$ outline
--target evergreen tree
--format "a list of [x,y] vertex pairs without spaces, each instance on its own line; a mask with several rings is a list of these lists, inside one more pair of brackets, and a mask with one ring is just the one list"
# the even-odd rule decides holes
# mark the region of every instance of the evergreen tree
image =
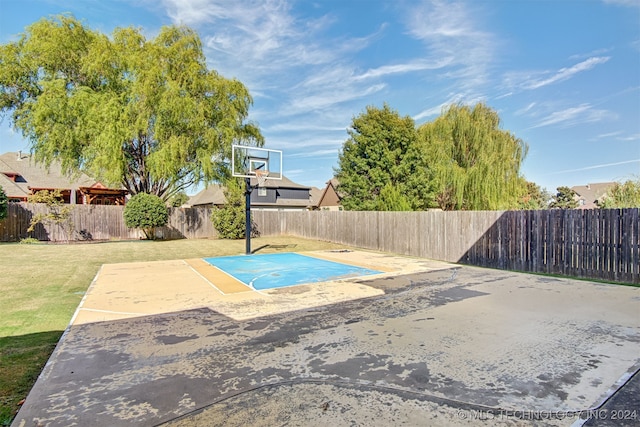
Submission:
[[557,193],[553,197],[549,205],[550,209],[574,209],[578,207],[578,202],[575,197],[576,195],[575,191],[570,188],[566,186],[562,186],[557,188]]
[[[214,227],[218,233],[218,237],[222,239],[240,239],[245,237],[246,233],[245,186],[242,180],[232,178],[227,181],[224,192],[226,202],[225,205],[219,208],[215,207],[212,212],[211,219]],[[252,238],[254,232],[252,223]]]
[[377,200],[386,186],[393,187],[402,194],[406,193],[406,181],[414,166],[405,159],[407,152],[415,145],[416,133],[414,121],[408,116],[402,117],[386,104],[381,109],[369,106],[363,114],[353,118],[351,127],[348,131],[350,137],[345,142],[340,153],[336,173],[339,183],[339,191],[344,195],[340,204],[347,210],[376,210],[379,205]]
[[397,187],[387,183],[382,189],[379,196],[376,200],[376,211],[412,211],[411,206],[405,195],[400,192]]

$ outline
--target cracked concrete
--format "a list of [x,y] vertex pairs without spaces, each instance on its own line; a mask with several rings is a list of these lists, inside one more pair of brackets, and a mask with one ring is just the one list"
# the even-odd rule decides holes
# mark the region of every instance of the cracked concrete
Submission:
[[526,419],[514,415],[539,411],[577,412],[598,405],[620,378],[638,367],[640,350],[640,289],[460,266],[427,260],[356,251],[346,253],[318,252],[313,255],[373,268],[383,266],[387,274],[272,290],[225,293],[183,261],[105,265],[101,270],[12,426],[90,426],[333,425],[501,425],[508,426],[571,425],[577,416]]

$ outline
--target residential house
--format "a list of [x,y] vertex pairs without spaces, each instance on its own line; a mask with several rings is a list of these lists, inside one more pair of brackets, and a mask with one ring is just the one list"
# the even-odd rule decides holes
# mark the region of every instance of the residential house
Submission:
[[602,200],[607,195],[607,191],[617,183],[614,182],[607,182],[603,183],[596,183],[571,187],[571,188],[576,194],[575,198],[578,200],[578,209],[591,209],[598,208],[598,202]]
[[318,210],[329,210],[333,211],[342,210],[340,202],[342,198],[338,190],[339,181],[335,177],[328,181],[327,180],[326,186],[321,195],[318,202],[317,207]]
[[45,165],[35,162],[31,155],[20,152],[8,152],[0,155],[0,185],[11,202],[26,202],[29,196],[41,190],[53,191],[60,190],[65,203],[78,204],[124,205],[128,190],[109,188],[83,173],[73,177],[66,176],[62,171],[60,164],[54,161],[48,169]]
[[[311,197],[311,187],[304,186],[296,183],[283,176],[281,180],[271,179],[267,178],[264,186],[258,187],[256,178],[250,178],[250,183],[253,188],[250,198],[252,210],[306,210],[311,209],[313,205],[313,201]],[[224,188],[218,184],[212,184],[189,199],[188,205],[195,207],[202,207],[221,206],[225,204]]]

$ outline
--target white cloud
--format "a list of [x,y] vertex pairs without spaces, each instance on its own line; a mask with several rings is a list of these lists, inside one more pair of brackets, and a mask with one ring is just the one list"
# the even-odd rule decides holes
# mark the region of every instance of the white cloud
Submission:
[[395,74],[402,74],[412,72],[430,70],[443,68],[452,63],[453,58],[449,57],[431,61],[426,61],[421,59],[402,64],[387,65],[372,69],[367,70],[366,72],[355,77],[354,80],[362,80],[382,77]]
[[314,151],[307,150],[297,153],[289,155],[289,157],[294,158],[307,158],[311,157],[313,158],[317,157],[321,157],[329,155],[333,156],[337,155],[341,147],[342,141],[341,141],[340,145],[336,145],[334,148],[313,150]]
[[[334,60],[341,51],[319,44],[315,36],[325,30],[332,22],[330,17],[322,16],[316,19],[301,20],[293,14],[289,2],[282,0],[162,0],[167,13],[174,23],[187,25],[197,28],[201,34],[210,65],[224,75],[237,77],[250,86],[252,90],[267,87],[266,78],[275,72],[281,72],[307,65],[325,64]],[[340,48],[345,49],[353,48],[354,43],[344,43]],[[362,45],[364,41],[360,40],[356,44]]]
[[445,109],[454,104],[458,104],[473,105],[485,101],[483,96],[458,93],[450,96],[446,101],[438,105],[424,110],[412,117],[414,121],[418,122],[423,119],[428,117],[437,116],[441,115]]
[[282,113],[289,115],[319,110],[333,106],[337,104],[353,100],[367,97],[382,90],[386,85],[381,83],[369,86],[362,89],[348,86],[343,88],[337,87],[333,87],[329,90],[325,90],[314,94],[297,99],[293,99],[291,103]]
[[590,58],[596,56],[601,56],[613,50],[610,48],[602,48],[583,54],[575,54],[570,56],[568,60],[578,60],[586,58]]
[[316,132],[327,132],[344,131],[347,127],[330,126],[324,125],[319,125],[315,123],[297,121],[292,123],[292,122],[281,123],[271,126],[266,129],[271,132],[307,132],[311,131]]
[[616,138],[617,140],[624,141],[635,141],[640,140],[640,134],[635,134],[625,137],[620,137]]
[[575,74],[592,69],[597,65],[602,64],[608,61],[611,57],[592,57],[573,66],[568,68],[563,68],[550,77],[541,80],[533,79],[522,83],[522,87],[525,89],[535,89],[568,79],[574,76]]
[[598,135],[597,134],[596,139],[599,139],[608,138],[620,135],[623,132],[619,131],[615,131],[617,132],[612,132]]
[[523,115],[527,113],[533,109],[536,105],[536,102],[532,102],[525,107],[516,111],[515,114],[516,115]]
[[583,123],[597,122],[606,119],[614,117],[614,114],[606,110],[594,109],[590,104],[586,103],[575,107],[567,108],[563,110],[553,112],[549,114],[531,128],[537,128],[546,126],[557,125],[564,127],[568,127]]
[[503,77],[505,87],[511,90],[515,89],[522,90],[532,90],[570,79],[579,73],[592,69],[598,65],[608,61],[611,57],[591,57],[570,67],[561,69],[552,73],[548,71],[544,72],[530,71],[506,72]]
[[636,159],[634,160],[630,160],[618,162],[604,164],[594,165],[576,169],[558,171],[556,172],[550,173],[550,175],[560,174],[567,173],[575,172],[579,172],[596,169],[605,168],[622,165],[636,163],[640,163],[640,159]]
[[407,12],[409,17],[407,21],[410,35],[424,43],[428,55],[432,58],[446,58],[448,62],[447,72],[444,77],[454,80],[458,88],[466,90],[475,88],[487,82],[494,57],[494,50],[499,43],[492,34],[479,28],[478,11],[470,9],[470,4],[459,1],[452,2],[440,0],[423,1],[419,6]]

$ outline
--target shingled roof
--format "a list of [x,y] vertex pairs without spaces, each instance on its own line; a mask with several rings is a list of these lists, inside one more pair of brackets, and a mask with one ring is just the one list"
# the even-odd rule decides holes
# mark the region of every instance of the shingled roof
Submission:
[[580,209],[590,209],[599,207],[597,203],[606,195],[610,188],[614,186],[616,182],[606,182],[602,183],[592,183],[585,185],[570,187],[577,195]]
[[[71,177],[62,172],[62,168],[59,162],[54,162],[47,168],[44,164],[36,163],[30,154],[19,152],[8,152],[0,155],[0,185],[9,199],[26,201],[27,197],[37,191],[42,189],[53,190],[86,192],[90,189],[103,190],[107,189],[100,183],[82,172]],[[124,192],[124,190],[110,189],[114,191]]]

